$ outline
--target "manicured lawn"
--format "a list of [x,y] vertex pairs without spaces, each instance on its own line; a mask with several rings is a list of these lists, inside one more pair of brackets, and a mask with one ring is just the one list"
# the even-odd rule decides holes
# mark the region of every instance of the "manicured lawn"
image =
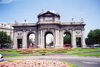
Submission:
[[67,51],[67,53],[74,53],[85,52],[96,51],[100,51],[100,48],[93,48],[95,49],[91,48],[87,49],[81,48],[76,48],[75,50],[71,51]]
[[[100,51],[100,48],[87,48],[89,49],[83,48],[76,48],[73,50],[68,49],[70,50],[65,50],[67,51],[63,54],[69,53],[74,53],[85,52],[96,51]],[[0,52],[2,54],[20,54],[20,52],[17,52],[17,49],[11,49],[13,50],[1,51]],[[61,54],[63,53],[54,53],[51,51],[46,51],[46,53],[41,53],[38,51],[34,52],[36,53],[29,53],[32,54]]]
[[2,54],[21,54],[15,50],[18,50],[16,49],[11,49],[13,50],[1,51],[0,52]]
[[83,56],[98,56],[96,57],[100,56],[100,52],[96,52],[98,53],[92,53],[80,54],[76,54],[74,55]]
[[28,56],[3,56],[3,58],[15,57],[30,57]]

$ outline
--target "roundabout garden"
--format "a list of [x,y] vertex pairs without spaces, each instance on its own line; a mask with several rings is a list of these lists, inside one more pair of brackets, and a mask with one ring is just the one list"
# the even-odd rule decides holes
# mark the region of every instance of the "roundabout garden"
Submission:
[[0,62],[0,67],[81,67],[79,66],[70,64],[66,62],[62,62],[57,60],[14,60],[10,61],[6,61]]
[[3,54],[38,54],[36,55],[43,54],[61,54],[64,53],[62,54],[75,53],[87,52],[96,51],[100,51],[100,48],[95,47],[91,47],[79,48],[73,48],[67,47],[65,48],[45,48],[41,49],[35,48],[21,49],[0,49],[0,53]]

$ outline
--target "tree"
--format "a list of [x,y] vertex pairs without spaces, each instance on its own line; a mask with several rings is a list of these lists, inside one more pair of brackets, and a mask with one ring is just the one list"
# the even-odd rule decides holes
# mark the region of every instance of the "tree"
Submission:
[[[66,36],[63,37],[63,40],[64,44],[71,44],[71,41],[70,34],[66,33]],[[76,43],[79,45],[80,42],[78,41],[80,41],[79,38],[76,38]]]
[[70,35],[69,34],[65,34],[67,35],[63,37],[64,44],[71,44],[70,39]]
[[85,38],[85,41],[87,45],[92,45],[93,43],[92,39],[90,38]]
[[7,36],[7,43],[12,44],[14,42],[12,41],[10,36]]
[[87,39],[89,40],[86,40],[92,42],[89,44],[93,44],[95,41],[94,36],[95,38],[94,34],[95,35],[93,30],[90,30],[89,34],[88,32],[88,38]]
[[32,42],[31,38],[30,40],[29,38],[29,44],[33,43]]
[[53,41],[52,40],[49,44],[51,47],[53,45]]
[[11,37],[9,35],[8,36],[6,32],[0,31],[0,44],[2,45],[7,44],[8,45],[12,43]]
[[98,43],[99,45],[100,41],[100,29],[96,29],[94,30],[90,30],[89,34],[88,32],[88,37],[84,40],[86,40],[86,44],[90,45],[90,44],[94,45],[92,44],[97,44]]
[[94,34],[94,40],[95,42],[93,43],[97,44],[98,43],[99,45],[100,41],[100,29],[98,29],[94,30],[94,32],[95,36]]

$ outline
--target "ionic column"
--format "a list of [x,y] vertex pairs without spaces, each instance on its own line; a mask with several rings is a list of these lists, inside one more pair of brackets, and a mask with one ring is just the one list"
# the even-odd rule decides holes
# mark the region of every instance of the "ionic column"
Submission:
[[85,33],[83,29],[81,32],[82,33],[81,36],[81,43],[82,47],[86,47],[85,40]]
[[76,41],[75,30],[72,30],[71,40],[72,48],[76,48]]
[[44,38],[45,36],[43,35],[45,35],[43,30],[42,32],[42,45],[44,46],[45,45],[44,41],[45,43]]
[[59,30],[55,30],[55,48],[59,48]]
[[17,37],[16,39],[17,35],[17,33],[18,32],[14,31],[14,34],[13,43],[14,41],[13,45],[13,49],[17,49]]
[[38,30],[38,46],[40,49],[40,30]]
[[35,48],[39,47],[36,45],[38,45],[37,42],[38,41],[37,37],[38,35],[36,31],[35,34]]
[[41,30],[41,34],[40,32],[41,36],[41,39],[40,37],[41,43],[41,48],[44,48],[43,42],[43,38],[42,29]]
[[63,32],[64,31],[60,30],[60,35],[59,40],[60,38],[59,42],[60,40],[61,49],[63,46]]
[[22,45],[22,49],[26,49],[27,47],[27,37],[26,32],[27,31],[23,30],[23,34]]

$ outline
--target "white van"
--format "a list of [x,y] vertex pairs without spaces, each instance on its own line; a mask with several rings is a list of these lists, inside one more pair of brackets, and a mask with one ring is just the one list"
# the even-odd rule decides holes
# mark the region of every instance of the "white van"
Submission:
[[0,54],[0,61],[4,61],[3,55]]

